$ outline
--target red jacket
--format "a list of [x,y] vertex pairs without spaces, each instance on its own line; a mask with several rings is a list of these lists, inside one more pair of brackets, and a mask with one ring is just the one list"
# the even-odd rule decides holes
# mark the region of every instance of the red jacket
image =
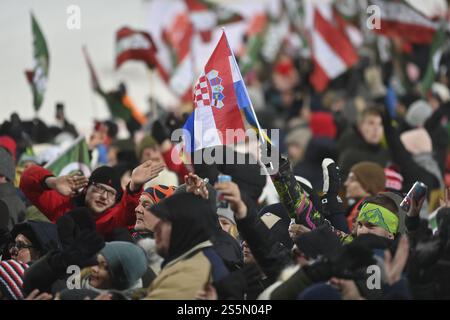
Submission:
[[[46,188],[43,183],[44,179],[53,175],[50,171],[38,166],[32,166],[24,171],[21,177],[20,188],[28,199],[53,223],[64,214],[77,206],[71,197],[62,195],[56,191]],[[141,191],[131,194],[127,187],[122,196],[121,201],[111,208],[107,209],[102,215],[96,218],[96,226],[97,232],[103,235],[107,235],[111,233],[114,228],[121,227],[127,227],[135,224],[135,208],[137,207]]]

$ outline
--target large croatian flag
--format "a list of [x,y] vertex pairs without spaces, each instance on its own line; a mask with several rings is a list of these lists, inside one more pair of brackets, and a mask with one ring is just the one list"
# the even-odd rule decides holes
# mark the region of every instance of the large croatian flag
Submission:
[[[246,123],[253,126],[255,122],[252,112],[251,103],[235,58],[229,46],[225,33],[224,31],[217,45],[205,66],[203,71],[198,80],[194,89],[194,110],[184,125],[185,133],[184,135],[185,151],[190,152],[213,146],[230,144],[242,141],[245,137]],[[239,129],[241,134],[233,135],[232,133]]]

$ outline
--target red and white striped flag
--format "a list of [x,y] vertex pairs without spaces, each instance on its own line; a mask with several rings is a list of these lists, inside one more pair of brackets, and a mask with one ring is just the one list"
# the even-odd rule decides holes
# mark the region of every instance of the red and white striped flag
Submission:
[[380,23],[379,28],[374,28],[373,31],[390,37],[396,37],[408,42],[422,44],[427,44],[431,43],[435,32],[439,27],[439,23],[430,19],[407,4],[403,2],[396,2],[381,0],[370,0],[369,4],[377,6],[380,11]]
[[350,40],[343,20],[338,17],[338,13],[334,10],[330,1],[307,0],[305,4],[305,24],[309,33],[309,39],[314,69],[309,80],[317,92],[322,92],[327,86],[329,81],[337,77],[346,71],[358,61],[358,55]]
[[157,48],[150,34],[146,32],[134,30],[127,27],[123,27],[116,32],[116,69],[120,67],[125,62],[129,60],[135,60],[142,61],[147,64],[148,67],[152,68],[156,67],[163,79],[168,79],[168,74],[159,62],[156,56]]

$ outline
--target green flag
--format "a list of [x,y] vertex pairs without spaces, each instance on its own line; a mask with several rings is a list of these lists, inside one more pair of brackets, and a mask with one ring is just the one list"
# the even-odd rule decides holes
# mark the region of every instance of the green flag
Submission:
[[77,171],[81,171],[85,176],[89,176],[91,172],[90,165],[90,161],[88,151],[88,147],[84,136],[80,136],[67,148],[55,159],[46,164],[45,168],[49,170],[56,176],[60,176],[70,174]]
[[31,86],[33,94],[33,103],[36,113],[40,108],[42,104],[47,84],[49,67],[49,54],[47,45],[45,39],[41,30],[33,14],[31,14],[32,24],[33,44],[34,56],[34,65],[33,70],[29,70],[25,71],[28,80]]
[[433,37],[430,50],[429,62],[425,73],[420,83],[420,91],[424,94],[430,89],[432,85],[435,80],[437,71],[438,71],[439,65],[443,51],[443,45],[446,39],[446,26],[444,22],[442,22],[439,28],[435,33]]

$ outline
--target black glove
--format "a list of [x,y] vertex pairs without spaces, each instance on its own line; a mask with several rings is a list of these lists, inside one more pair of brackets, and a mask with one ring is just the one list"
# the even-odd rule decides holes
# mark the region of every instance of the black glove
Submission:
[[81,268],[96,264],[96,255],[105,245],[103,238],[94,231],[90,230],[82,230],[73,241],[68,248],[63,251],[57,251],[52,253],[49,258],[49,264],[53,269],[56,274],[64,274],[68,266],[73,265],[77,265]]
[[329,259],[324,258],[320,259],[313,264],[304,267],[305,273],[311,281],[316,282],[327,281],[332,277],[336,277],[344,279],[351,279],[355,280],[359,279],[363,279],[367,276],[366,269],[369,265],[375,264],[375,261],[372,256],[372,251],[368,248],[357,243],[350,243],[342,248],[336,256]]
[[254,292],[259,289],[262,289],[260,282],[262,276],[261,272],[255,264],[245,265],[242,269],[231,273],[227,276],[219,281],[212,284],[216,289],[218,296],[219,300],[240,300],[244,299],[244,294],[250,292]]
[[341,185],[341,179],[338,166],[333,160],[329,158],[325,158],[322,162],[323,176],[324,185],[323,186],[323,196],[321,197],[321,201],[322,213],[326,216],[343,213],[345,212],[343,202],[338,193]]
[[170,139],[170,135],[171,133],[168,128],[165,125],[164,126],[160,120],[156,120],[153,124],[151,132],[151,134],[156,141],[160,144],[162,144],[165,140]]
[[93,212],[89,209],[84,207],[80,207],[72,210],[67,213],[58,219],[56,222],[58,233],[62,246],[63,250],[67,249],[72,243],[77,235],[83,230],[90,230],[95,231],[96,227],[93,217]]

